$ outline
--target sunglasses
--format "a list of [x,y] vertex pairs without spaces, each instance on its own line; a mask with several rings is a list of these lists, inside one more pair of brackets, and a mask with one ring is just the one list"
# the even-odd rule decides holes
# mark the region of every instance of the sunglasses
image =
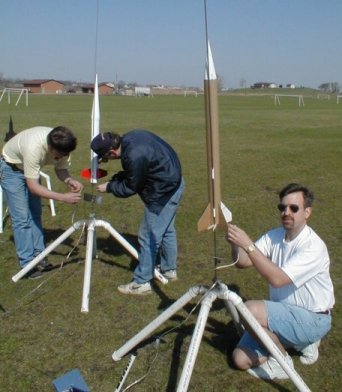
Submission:
[[284,212],[288,206],[290,208],[291,212],[296,213],[298,212],[300,207],[298,205],[294,204],[284,205],[286,204],[279,203],[277,207],[280,212]]

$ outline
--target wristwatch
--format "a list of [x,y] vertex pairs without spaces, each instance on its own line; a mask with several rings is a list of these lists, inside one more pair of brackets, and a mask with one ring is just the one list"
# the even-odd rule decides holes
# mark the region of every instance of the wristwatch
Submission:
[[254,243],[250,244],[249,246],[244,249],[245,250],[247,254],[249,254],[257,249],[256,248],[256,247]]

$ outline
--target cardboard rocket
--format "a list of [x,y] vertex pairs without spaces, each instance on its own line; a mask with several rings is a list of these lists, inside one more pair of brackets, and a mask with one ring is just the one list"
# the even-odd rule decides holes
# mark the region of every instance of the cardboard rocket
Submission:
[[218,105],[218,83],[210,46],[208,40],[207,54],[204,84],[205,111],[206,125],[207,164],[208,182],[208,204],[197,224],[198,231],[210,230],[214,230],[219,227],[226,231],[228,222],[232,221],[232,215],[228,208],[222,203],[221,196],[220,162],[219,141],[219,128]]

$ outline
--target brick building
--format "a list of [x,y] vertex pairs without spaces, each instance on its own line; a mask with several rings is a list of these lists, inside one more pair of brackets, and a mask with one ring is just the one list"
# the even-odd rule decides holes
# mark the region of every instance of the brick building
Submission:
[[26,88],[32,93],[53,94],[58,94],[63,93],[64,89],[64,84],[61,82],[52,79],[44,80],[40,80],[36,79],[38,80],[25,81],[23,84],[24,88]]

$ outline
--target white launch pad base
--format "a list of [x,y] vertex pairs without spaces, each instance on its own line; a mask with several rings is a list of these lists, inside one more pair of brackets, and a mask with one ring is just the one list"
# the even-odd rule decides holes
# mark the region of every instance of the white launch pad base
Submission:
[[228,287],[220,282],[216,282],[216,284],[210,289],[200,285],[192,287],[187,292],[149,324],[120,348],[112,354],[112,358],[115,362],[119,360],[133,349],[166,321],[195,297],[202,294],[201,306],[191,341],[177,388],[177,392],[183,392],[187,391],[206,324],[209,313],[213,303],[217,298],[223,300],[226,307],[230,313],[236,326],[240,324],[239,314],[244,319],[249,326],[256,334],[270,353],[278,362],[300,392],[310,392],[310,390],[295,369],[290,367],[287,363],[284,356],[245,305],[240,297],[234,292],[229,290]]
[[86,226],[87,228],[87,237],[86,254],[84,275],[84,279],[81,312],[87,313],[89,310],[89,300],[92,265],[93,258],[96,256],[96,227],[103,227],[136,259],[138,259],[138,251],[125,239],[107,222],[103,220],[99,220],[95,219],[94,215],[91,215],[89,219],[77,221],[42,252],[15,275],[11,278],[15,283],[24,276],[39,263],[59,245],[77,230]]

